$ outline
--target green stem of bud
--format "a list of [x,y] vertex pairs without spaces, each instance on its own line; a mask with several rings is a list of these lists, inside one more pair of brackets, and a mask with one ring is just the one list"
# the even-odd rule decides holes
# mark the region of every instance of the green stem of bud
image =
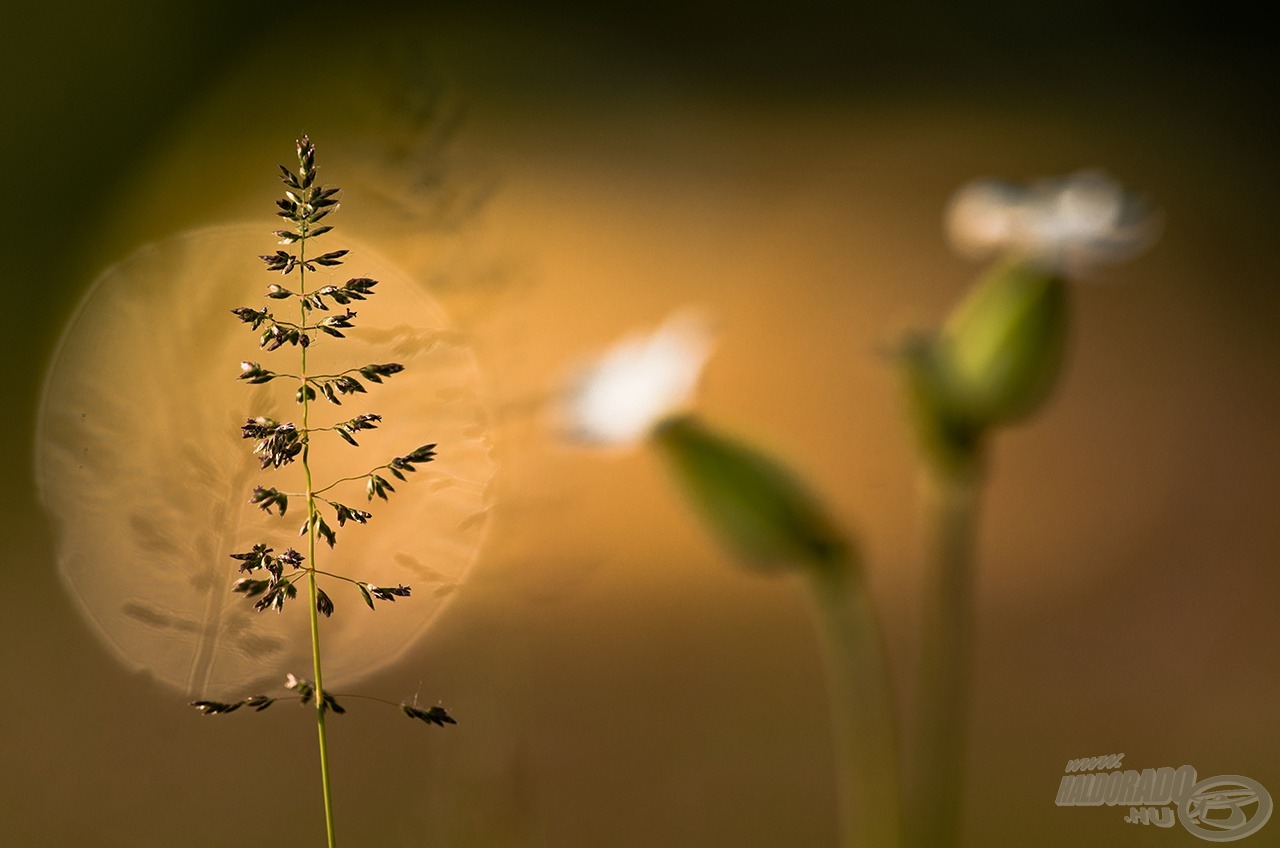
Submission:
[[913,745],[908,770],[906,832],[908,848],[953,848],[959,844],[964,781],[970,693],[973,575],[981,477],[977,474],[932,475],[928,478],[930,537],[922,609],[923,628]]
[[834,567],[809,569],[808,576],[816,623],[824,647],[840,795],[841,845],[845,848],[899,848],[901,820],[898,749],[894,705],[879,625],[866,581],[859,564],[850,555]]
[[654,443],[665,456],[689,499],[711,529],[745,565],[758,571],[795,573],[807,580],[814,605],[816,622],[825,652],[839,776],[843,848],[899,848],[900,816],[898,753],[894,709],[880,629],[856,547],[839,532],[821,504],[793,473],[759,450],[720,435],[689,416],[665,420],[654,432]]
[[940,335],[911,339],[904,351],[904,374],[911,419],[929,475],[931,535],[924,589],[922,642],[913,753],[908,770],[908,843],[911,848],[951,848],[959,844],[970,687],[972,595],[979,497],[983,474],[984,446],[991,433],[1034,414],[1050,396],[1061,369],[1069,320],[1064,279],[1045,269],[1026,263],[999,265],[977,283],[953,313]]

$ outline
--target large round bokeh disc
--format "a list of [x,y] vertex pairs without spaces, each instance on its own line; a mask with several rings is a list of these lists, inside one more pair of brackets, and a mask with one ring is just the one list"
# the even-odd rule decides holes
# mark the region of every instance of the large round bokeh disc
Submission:
[[[292,379],[252,387],[236,379],[242,359],[280,372],[298,373],[298,347],[263,353],[253,332],[229,313],[235,306],[264,306],[292,320],[294,301],[265,301],[262,292],[271,279],[256,256],[277,249],[265,227],[235,225],[188,231],[140,249],[97,279],[63,336],[44,389],[37,440],[37,472],[42,500],[55,520],[60,576],[93,629],[125,664],[187,692],[213,696],[234,694],[311,668],[305,597],[301,594],[280,613],[255,613],[251,601],[230,592],[240,564],[229,556],[260,542],[307,551],[297,532],[306,509],[295,497],[285,519],[267,515],[247,503],[255,485],[296,492],[303,488],[299,463],[262,472],[239,431],[246,418],[261,415],[298,422]],[[309,350],[309,373],[331,373],[373,362],[400,362],[406,371],[338,405],[314,401],[311,424],[322,427],[369,411],[384,416],[380,429],[359,434],[360,448],[350,447],[331,432],[316,433],[311,459],[317,485],[365,471],[427,443],[438,443],[439,457],[399,483],[389,502],[368,506],[362,481],[343,484],[327,494],[337,501],[375,513],[368,525],[341,528],[336,548],[318,547],[317,567],[379,585],[409,584],[414,595],[370,612],[351,584],[321,578],[338,611],[322,625],[327,685],[340,685],[389,665],[422,635],[465,577],[482,541],[493,465],[475,358],[421,287],[372,252],[345,239],[328,247],[353,247],[346,266],[309,276],[309,288],[362,275],[379,280],[374,298],[352,305],[359,313],[346,340],[323,337]]]

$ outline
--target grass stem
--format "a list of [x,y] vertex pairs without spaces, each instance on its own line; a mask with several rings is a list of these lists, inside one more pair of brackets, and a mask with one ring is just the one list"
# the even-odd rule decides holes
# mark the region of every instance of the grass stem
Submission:
[[[308,575],[310,632],[312,653],[319,753],[327,843],[328,848],[336,848],[325,719],[325,705],[319,628],[318,593],[316,578],[316,495],[309,461],[310,433],[308,429],[309,399],[305,391],[302,395],[302,428],[306,434],[301,457],[305,480],[308,522]],[[305,272],[305,258],[306,228],[305,223],[302,228],[303,237],[299,244],[299,285],[302,296],[306,295]],[[302,386],[307,386],[307,348],[304,344],[301,353],[301,369],[300,378]],[[301,323],[305,325],[307,316],[306,309],[301,307],[302,316]]]

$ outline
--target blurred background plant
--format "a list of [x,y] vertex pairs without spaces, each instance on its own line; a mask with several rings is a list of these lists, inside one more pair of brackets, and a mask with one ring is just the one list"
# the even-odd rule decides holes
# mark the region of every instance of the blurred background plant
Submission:
[[996,253],[998,264],[972,287],[939,332],[911,337],[901,355],[909,417],[926,472],[929,534],[922,603],[923,628],[906,796],[906,844],[920,848],[947,848],[961,844],[973,624],[973,593],[980,496],[991,438],[1001,430],[1030,418],[1049,401],[1062,370],[1069,326],[1066,283],[1100,264],[1130,258],[1153,241],[1156,224],[1150,204],[1099,173],[1084,172],[1059,180],[1043,180],[1028,188],[986,180],[965,185],[951,201],[948,222],[953,245],[971,254]]
[[[1067,846],[1148,838],[1097,810],[1057,809],[1050,800],[1066,760],[1113,750],[1280,785],[1271,727],[1278,703],[1274,501],[1277,338],[1272,209],[1279,187],[1268,31],[1200,3],[1151,11],[1146,3],[984,7],[700,4],[637,9],[553,3],[534,14],[502,5],[310,4],[307,14],[325,52],[283,96],[278,19],[243,4],[125,3],[16,7],[0,37],[9,213],[0,237],[9,287],[5,361],[45,363],[86,284],[140,246],[219,221],[254,220],[271,198],[260,175],[277,164],[279,139],[306,130],[320,136],[350,198],[388,197],[379,214],[351,222],[351,240],[429,289],[481,366],[467,380],[490,413],[474,425],[502,463],[483,550],[448,612],[367,685],[440,697],[468,721],[426,746],[403,745],[402,716],[370,717],[367,737],[333,743],[351,769],[334,790],[371,816],[367,833],[383,845],[833,845],[837,826],[829,709],[808,606],[790,584],[719,566],[724,555],[677,501],[655,455],[604,462],[549,446],[536,410],[562,365],[692,301],[711,308],[724,329],[699,406],[801,472],[839,527],[859,538],[903,710],[915,715],[921,567],[916,445],[902,432],[899,380],[883,358],[909,328],[938,324],[972,278],[939,237],[938,214],[958,184],[978,173],[1024,178],[1096,163],[1157,197],[1169,223],[1156,249],[1115,273],[1125,284],[1071,288],[1072,346],[1048,413],[1002,435],[983,488],[974,605],[964,836],[971,844]],[[158,674],[119,668],[55,577],[52,527],[37,510],[30,452],[42,368],[12,368],[3,444],[9,590],[0,601],[0,664],[5,688],[3,835],[15,845],[167,846],[175,833],[196,847],[260,837],[262,813],[238,789],[256,745],[236,727],[190,716]],[[294,716],[259,715],[283,744],[311,747]],[[430,145],[390,147],[413,103]],[[265,785],[292,785],[291,764],[269,761],[253,776]],[[412,164],[420,189],[408,207],[387,194]],[[297,841],[316,841],[319,803],[303,825]],[[229,787],[223,805],[210,804],[208,785]]]
[[563,402],[564,428],[572,439],[588,445],[631,446],[649,442],[663,455],[693,507],[742,564],[763,573],[797,575],[810,592],[827,659],[841,810],[841,845],[856,848],[899,846],[900,816],[897,728],[884,647],[857,545],[836,527],[822,504],[792,472],[770,456],[712,430],[684,409],[688,406],[710,346],[704,319],[677,313],[649,337],[634,337],[615,346],[579,374]]
[[910,781],[900,802],[898,728],[880,628],[858,549],[794,473],[757,449],[727,439],[685,412],[710,346],[700,320],[676,314],[651,336],[622,341],[579,374],[563,402],[566,432],[577,442],[612,446],[650,443],[664,455],[693,507],[743,564],[766,573],[798,572],[809,586],[828,659],[828,690],[832,696],[844,844],[853,848],[898,847],[902,823],[910,845],[940,848],[959,844],[965,770],[976,508],[988,441],[993,432],[1027,418],[1049,399],[1061,369],[1067,331],[1065,276],[1092,261],[1129,256],[1152,239],[1153,220],[1146,204],[1098,173],[1043,183],[1033,203],[1023,202],[1020,189],[987,182],[969,184],[953,199],[950,221],[954,241],[1000,253],[1000,263],[971,289],[940,332],[910,338],[901,355],[911,422],[931,485],[930,561],[926,566],[922,648]]

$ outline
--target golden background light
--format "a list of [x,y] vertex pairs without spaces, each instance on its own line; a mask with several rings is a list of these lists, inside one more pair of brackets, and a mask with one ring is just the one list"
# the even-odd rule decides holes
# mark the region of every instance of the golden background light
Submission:
[[[446,734],[409,734],[401,717],[354,710],[333,728],[339,821],[368,844],[675,847],[833,845],[836,801],[817,641],[795,586],[738,570],[687,512],[656,457],[643,451],[606,457],[557,444],[543,405],[584,357],[692,302],[714,314],[719,332],[697,403],[707,422],[773,450],[802,472],[864,546],[904,706],[915,647],[919,519],[917,473],[890,354],[906,329],[935,326],[982,268],[952,254],[944,228],[948,198],[975,176],[1021,181],[1095,166],[1147,194],[1163,213],[1164,231],[1152,252],[1071,290],[1073,334],[1063,383],[1044,412],[997,443],[981,527],[968,837],[973,845],[1163,844],[1172,833],[1124,825],[1112,809],[1058,809],[1053,802],[1066,760],[1126,750],[1126,764],[1248,775],[1280,793],[1273,719],[1279,702],[1275,499],[1278,344],[1272,209],[1280,184],[1253,77],[1192,55],[1174,67],[1122,49],[1163,35],[1081,41],[1028,39],[1020,51],[978,22],[942,39],[956,51],[994,49],[984,74],[932,55],[931,31],[893,30],[870,11],[832,67],[854,69],[814,94],[793,93],[790,78],[716,76],[725,57],[768,64],[775,53],[734,51],[727,37],[670,55],[629,51],[633,33],[572,16],[534,21],[507,16],[326,22],[333,49],[303,89],[289,91],[273,40],[242,48],[159,128],[107,191],[55,291],[28,311],[40,319],[12,360],[51,348],[87,282],[143,246],[224,221],[272,223],[273,170],[302,130],[318,142],[325,178],[347,190],[335,236],[368,246],[437,301],[475,357],[497,469],[483,553],[431,632],[359,686],[374,694],[444,701],[461,722]],[[11,734],[0,739],[9,788],[0,805],[13,844],[57,846],[93,836],[101,846],[222,845],[275,833],[241,785],[290,786],[312,771],[311,729],[296,709],[205,720],[167,689],[119,668],[60,590],[52,530],[14,537],[0,644]],[[29,435],[14,422],[14,521],[41,528],[26,448]],[[419,102],[465,105],[464,119],[408,121],[387,80],[427,81]],[[922,70],[881,81],[874,46],[909,49]],[[440,74],[407,76],[385,44],[412,42]],[[737,12],[720,20],[688,9],[677,32],[736,32]],[[299,794],[297,843],[316,841],[319,803]],[[382,535],[393,522],[382,514],[338,543]],[[226,351],[219,379],[253,351]],[[806,51],[769,39],[782,63]],[[67,801],[57,822],[30,810]],[[406,615],[417,596],[373,615]],[[117,129],[116,156],[135,136]]]

